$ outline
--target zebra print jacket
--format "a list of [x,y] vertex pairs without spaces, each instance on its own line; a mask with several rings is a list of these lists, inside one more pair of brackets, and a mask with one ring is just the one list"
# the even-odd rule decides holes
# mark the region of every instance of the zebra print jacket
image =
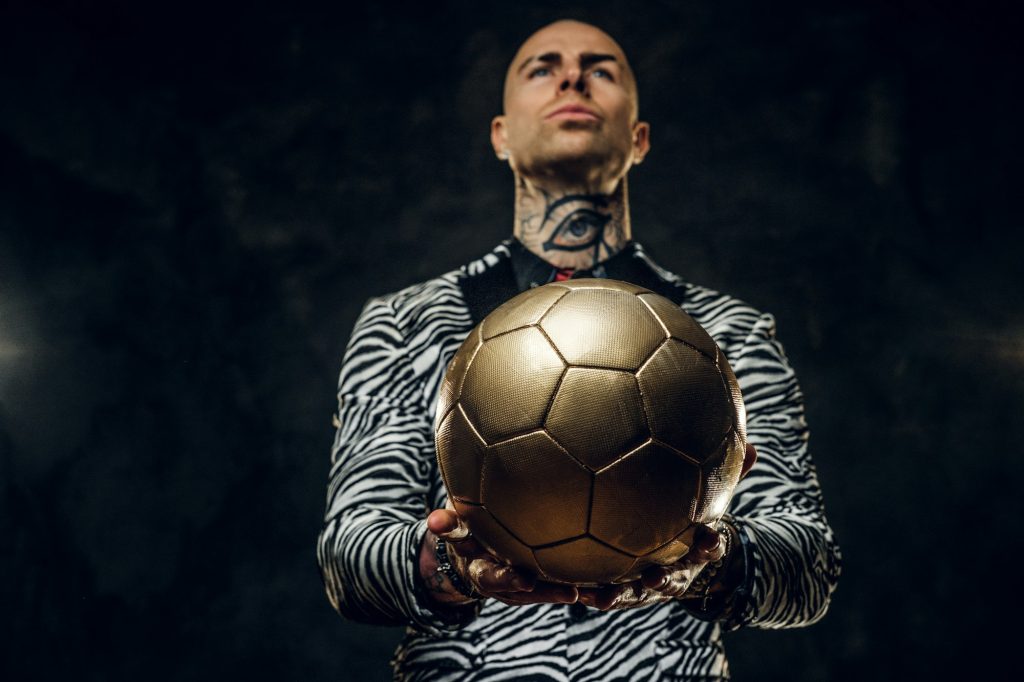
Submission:
[[737,488],[730,509],[748,561],[747,584],[740,588],[745,596],[722,621],[701,621],[678,601],[645,608],[601,612],[577,605],[510,606],[493,600],[485,601],[474,618],[457,621],[432,609],[418,586],[418,554],[428,512],[444,505],[445,492],[436,463],[432,426],[439,387],[447,364],[471,329],[489,312],[528,285],[523,274],[543,263],[514,240],[507,240],[482,258],[437,278],[368,301],[356,323],[339,373],[339,425],[332,450],[325,520],[318,542],[318,559],[329,600],[342,615],[364,622],[407,626],[407,633],[392,662],[397,680],[722,680],[730,677],[721,641],[721,631],[742,626],[781,628],[807,625],[823,617],[840,572],[840,554],[824,514],[822,496],[809,452],[801,391],[775,334],[774,319],[733,298],[683,281],[655,264],[636,242],[588,274],[630,281],[674,300],[709,332],[726,355],[739,381],[746,405],[748,437],[760,454],[755,467]]

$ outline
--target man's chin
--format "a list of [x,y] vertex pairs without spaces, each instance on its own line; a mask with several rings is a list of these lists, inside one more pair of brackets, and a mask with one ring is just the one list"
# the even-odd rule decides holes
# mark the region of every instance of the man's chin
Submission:
[[566,172],[572,172],[572,175],[581,175],[592,176],[596,172],[600,174],[607,169],[620,166],[623,155],[619,150],[611,149],[604,145],[576,143],[554,145],[542,155],[538,156],[539,165],[543,165]]

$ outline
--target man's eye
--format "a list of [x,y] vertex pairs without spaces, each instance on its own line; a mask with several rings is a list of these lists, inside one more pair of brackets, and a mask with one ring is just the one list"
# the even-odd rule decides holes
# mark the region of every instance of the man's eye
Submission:
[[546,67],[537,67],[528,73],[529,78],[533,78],[539,76],[546,76],[551,74],[550,69]]
[[592,75],[596,77],[610,80],[614,80],[614,78],[610,71],[601,68],[597,68],[592,71]]

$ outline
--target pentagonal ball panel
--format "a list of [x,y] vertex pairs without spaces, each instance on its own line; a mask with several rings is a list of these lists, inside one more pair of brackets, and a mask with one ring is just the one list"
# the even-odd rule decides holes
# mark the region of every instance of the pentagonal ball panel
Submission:
[[589,537],[584,537],[549,547],[534,549],[537,562],[544,574],[554,581],[583,585],[595,585],[613,583],[630,570],[635,562],[635,558],[611,548]]
[[484,547],[505,563],[539,574],[540,569],[536,562],[532,550],[510,533],[483,507],[468,505],[453,500],[456,510],[471,530],[475,539],[479,541]]
[[541,426],[554,389],[564,369],[563,363],[542,333],[535,326],[508,333],[483,343],[470,365],[461,391],[460,402],[471,422],[489,444]]
[[473,430],[460,407],[456,406],[442,422],[436,433],[436,448],[439,466],[449,497],[472,503],[480,504],[480,483],[486,445]]
[[577,459],[593,470],[600,469],[644,442],[648,436],[646,418],[635,376],[631,373],[612,370],[570,367],[559,386],[545,424],[547,431]]
[[632,283],[619,280],[603,278],[578,278],[563,281],[558,283],[558,285],[572,290],[585,289],[600,289],[623,292],[630,294],[651,293],[649,290]]
[[678,305],[657,294],[650,293],[637,296],[647,304],[664,325],[670,335],[675,338],[695,347],[712,360],[716,357],[717,344],[705,329],[701,326]]
[[568,293],[568,289],[556,284],[553,284],[528,290],[507,301],[490,313],[481,324],[481,331],[483,339],[488,339],[511,330],[535,324],[548,310],[555,302]]
[[664,544],[676,536],[690,524],[699,489],[699,472],[697,466],[683,458],[680,454],[651,441],[596,474],[589,533],[603,542],[634,555],[642,555]]
[[435,430],[437,429],[459,397],[467,370],[481,343],[479,328],[474,328],[449,362],[440,389],[435,415]]
[[674,339],[668,339],[637,374],[652,436],[685,453],[698,461],[702,461],[712,454],[733,426],[734,410],[717,367],[698,351]]
[[580,288],[572,291],[554,305],[539,323],[568,363],[573,364],[597,366],[625,370],[636,370],[665,337],[665,332],[647,307],[635,295],[609,289]]
[[555,443],[546,433],[537,431],[489,447],[485,456],[482,479],[482,502],[501,524],[526,544],[533,546],[551,543],[585,533],[591,487],[592,474]]
[[718,520],[726,511],[740,477],[745,451],[745,443],[735,431],[724,440],[717,452],[704,463],[704,483],[695,513],[695,520],[709,525]]

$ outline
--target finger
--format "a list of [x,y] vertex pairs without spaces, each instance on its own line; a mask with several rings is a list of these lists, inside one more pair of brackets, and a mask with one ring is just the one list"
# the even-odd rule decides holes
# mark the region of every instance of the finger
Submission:
[[656,589],[656,592],[669,597],[676,598],[681,597],[687,590],[696,574],[688,571],[678,571],[667,577],[662,586]]
[[642,572],[640,581],[644,588],[651,589],[660,589],[660,587],[667,583],[673,568],[660,566],[651,566]]
[[427,516],[427,529],[437,535],[443,535],[451,532],[459,528],[460,522],[458,514],[452,510],[444,509],[436,509]]
[[611,585],[594,588],[579,588],[579,601],[588,606],[604,611],[616,606],[621,606],[624,601],[636,593],[632,585],[622,584],[618,585]]
[[532,591],[528,592],[504,593],[495,593],[491,595],[504,600],[513,600],[517,603],[525,604],[540,603],[554,603],[569,604],[577,602],[579,597],[577,587],[570,585],[560,585],[537,580]]
[[756,462],[758,457],[756,449],[752,443],[746,443],[744,458],[741,468],[740,479],[744,478],[749,472]]
[[456,555],[466,560],[470,560],[479,558],[492,556],[483,546],[474,539],[470,539],[459,542],[453,542],[445,537],[441,536],[441,539],[446,540],[448,553]]
[[471,580],[481,592],[531,592],[534,588],[537,581],[534,577],[512,567],[500,564],[489,557],[472,560],[466,570]]
[[697,562],[685,557],[670,567],[652,567],[644,571],[641,576],[641,582],[644,588],[665,595],[673,597],[681,596],[687,589],[702,567],[707,564]]
[[512,592],[482,593],[487,597],[495,599],[504,603],[515,605],[523,605],[545,603],[572,604],[578,601],[578,596],[565,591],[557,593],[550,593],[545,590],[538,591],[534,589],[534,592]]
[[436,535],[443,538],[450,543],[460,543],[471,537],[470,529],[455,511],[447,509],[439,509],[431,512],[427,519],[427,528]]
[[694,539],[694,545],[685,558],[700,563],[714,562],[723,557],[725,550],[725,539],[722,533],[708,526],[699,526]]

